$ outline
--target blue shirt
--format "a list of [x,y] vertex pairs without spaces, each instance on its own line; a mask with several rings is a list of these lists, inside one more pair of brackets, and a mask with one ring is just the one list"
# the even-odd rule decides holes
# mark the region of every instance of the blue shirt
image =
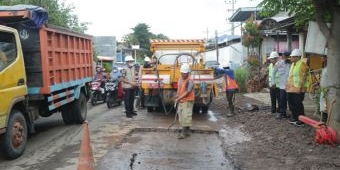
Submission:
[[[235,80],[233,79],[235,79],[234,75],[234,71],[232,69],[228,68],[227,69],[215,68],[215,74],[219,75],[223,74],[225,78],[226,80],[228,75],[231,79]],[[226,91],[235,91],[235,89],[228,89],[228,87],[226,87]]]

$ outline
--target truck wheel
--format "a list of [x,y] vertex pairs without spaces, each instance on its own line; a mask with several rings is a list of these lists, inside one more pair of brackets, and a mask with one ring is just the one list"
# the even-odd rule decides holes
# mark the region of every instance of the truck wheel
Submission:
[[81,124],[86,120],[87,116],[87,104],[85,95],[82,93],[80,93],[79,99],[76,99],[72,104],[72,109],[70,109],[74,112],[72,113],[75,119],[75,123],[80,124]]
[[70,109],[70,104],[63,106],[62,112],[61,110],[63,122],[67,125],[72,124],[74,123],[74,119],[72,115],[73,113],[72,114],[72,109]]
[[147,108],[147,112],[152,112],[154,108],[149,106]]
[[201,109],[196,105],[194,103],[193,109],[193,113],[199,113],[199,109]]
[[209,105],[205,106],[203,106],[201,107],[202,111],[202,113],[207,113],[209,108]]
[[14,159],[22,155],[25,149],[26,144],[27,142],[28,132],[26,120],[21,112],[17,110],[13,110],[10,115],[6,133],[1,137],[1,149],[1,153],[6,157],[10,159]]

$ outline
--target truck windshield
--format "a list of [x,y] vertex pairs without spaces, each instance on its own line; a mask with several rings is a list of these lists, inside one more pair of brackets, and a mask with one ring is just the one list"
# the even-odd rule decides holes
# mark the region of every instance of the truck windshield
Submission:
[[[198,53],[197,52],[187,51],[182,51],[178,52],[174,51],[157,51],[156,50],[155,55],[161,64],[168,64],[170,65],[175,63],[176,61],[176,59],[178,56],[177,63],[181,64],[182,63],[193,63],[193,60],[195,59],[196,60],[198,61],[200,57]],[[183,54],[183,53],[187,53],[188,55]],[[194,57],[194,58],[191,56],[195,56]],[[192,55],[189,55],[190,54]]]

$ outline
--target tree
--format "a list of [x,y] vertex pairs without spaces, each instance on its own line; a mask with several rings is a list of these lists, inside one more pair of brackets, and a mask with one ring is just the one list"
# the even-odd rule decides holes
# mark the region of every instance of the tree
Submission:
[[[334,104],[330,104],[329,112],[329,114],[334,113],[330,117],[330,125],[337,130],[338,133],[340,133],[340,78],[339,74],[340,70],[340,27],[340,0],[282,0],[278,1],[268,0],[264,0],[260,5],[264,14],[273,14],[276,12],[284,10],[288,11],[293,14],[295,14],[297,24],[301,24],[304,16],[307,20],[316,20],[322,32],[325,36],[328,41],[328,54],[327,52],[328,60],[328,77],[332,77],[329,81],[331,85],[329,87],[330,89],[329,94],[333,95],[327,99],[332,103],[333,101],[337,102]],[[327,26],[327,22],[331,22],[331,26]]]
[[131,28],[133,32],[129,34],[124,35],[123,38],[123,44],[128,47],[130,47],[133,45],[137,45],[137,43],[144,52],[138,54],[137,58],[145,57],[143,56],[146,55],[150,56],[151,54],[149,50],[150,48],[150,44],[149,40],[152,39],[168,39],[168,37],[163,34],[154,34],[149,31],[150,27],[147,24],[143,23],[139,23],[133,28]]
[[89,24],[85,23],[79,23],[78,18],[78,17],[71,12],[76,8],[72,5],[66,5],[65,2],[60,2],[60,0],[1,0],[0,5],[10,5],[25,4],[29,4],[39,6],[47,10],[48,12],[49,18],[48,23],[67,28],[71,29],[75,31],[83,33],[88,29],[87,25]]

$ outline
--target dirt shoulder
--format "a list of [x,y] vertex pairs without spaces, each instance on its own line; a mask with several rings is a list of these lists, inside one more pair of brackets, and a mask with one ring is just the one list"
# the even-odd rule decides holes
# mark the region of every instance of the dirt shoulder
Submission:
[[[225,144],[224,148],[227,156],[231,158],[238,169],[262,169],[310,169],[315,170],[336,169],[340,169],[340,152],[339,145],[333,146],[325,145],[321,145],[314,143],[315,131],[311,126],[306,125],[303,127],[299,127],[289,124],[288,119],[276,120],[275,116],[268,114],[270,111],[267,105],[259,101],[239,94],[236,98],[236,105],[239,109],[235,117],[226,118],[226,124],[231,128],[240,128],[241,131],[251,138],[251,140],[232,145]],[[226,112],[226,101],[222,99],[218,99],[213,102],[210,109],[222,112],[220,113]],[[259,105],[261,110],[252,112],[243,109],[247,103]],[[310,110],[305,114],[311,117],[313,114]],[[230,138],[234,138],[231,134]]]

